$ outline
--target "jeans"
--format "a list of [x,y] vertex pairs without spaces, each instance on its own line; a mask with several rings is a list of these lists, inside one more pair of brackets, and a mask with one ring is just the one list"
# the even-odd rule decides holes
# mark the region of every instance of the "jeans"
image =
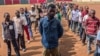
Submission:
[[94,55],[95,56],[100,56],[100,53],[98,53],[98,45],[96,45],[96,49]]
[[71,20],[70,23],[70,27],[72,31],[73,28],[73,21]]
[[8,50],[8,56],[11,56],[11,42],[13,46],[16,53],[16,56],[20,56],[20,54],[18,46],[16,42],[16,40],[10,40],[12,41],[7,40],[6,42]]
[[91,50],[91,45],[93,42],[94,40],[96,43],[96,35],[86,35],[87,41],[87,47],[89,54]]
[[81,40],[82,38],[82,24],[80,23],[78,23],[78,30],[80,37]]
[[30,37],[33,37],[33,34],[31,24],[28,28],[28,30]]
[[83,31],[82,27],[82,23],[78,23],[78,30],[80,38],[81,40],[82,38]]
[[78,22],[73,21],[72,25],[73,23],[72,30],[75,34],[76,33],[78,32]]

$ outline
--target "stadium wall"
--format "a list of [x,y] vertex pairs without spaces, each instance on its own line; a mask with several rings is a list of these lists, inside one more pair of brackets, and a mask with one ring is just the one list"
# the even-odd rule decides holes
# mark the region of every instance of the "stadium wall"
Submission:
[[4,5],[17,4],[31,4],[40,3],[49,2],[60,1],[64,2],[62,1],[73,1],[71,0],[0,0],[0,5]]
[[73,2],[100,2],[100,0],[73,0]]

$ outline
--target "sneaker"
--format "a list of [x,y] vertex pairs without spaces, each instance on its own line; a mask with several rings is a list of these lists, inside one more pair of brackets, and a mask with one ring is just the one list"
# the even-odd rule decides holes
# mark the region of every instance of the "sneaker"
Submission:
[[24,52],[27,50],[24,48],[21,50]]
[[27,41],[28,45],[30,42],[31,41]]

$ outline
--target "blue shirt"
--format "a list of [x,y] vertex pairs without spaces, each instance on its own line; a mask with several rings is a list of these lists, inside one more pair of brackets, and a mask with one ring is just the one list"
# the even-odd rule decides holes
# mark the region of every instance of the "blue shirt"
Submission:
[[63,35],[63,29],[59,21],[60,20],[54,19],[56,18],[49,20],[47,16],[45,17],[40,20],[40,24],[39,29],[40,33],[42,36],[42,44],[43,44],[45,48],[50,49],[57,47],[58,47],[58,42],[59,38]]

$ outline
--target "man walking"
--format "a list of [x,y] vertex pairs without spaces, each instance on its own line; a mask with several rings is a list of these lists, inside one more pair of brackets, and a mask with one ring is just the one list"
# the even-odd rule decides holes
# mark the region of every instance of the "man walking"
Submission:
[[99,22],[100,24],[99,19],[98,20],[95,16],[95,10],[92,10],[92,8],[89,12],[89,16],[85,23],[85,28],[87,29],[85,29],[87,41],[88,41],[87,45],[88,49],[88,53],[90,53],[91,49],[91,45],[94,40],[96,39],[97,31],[99,27]]
[[16,11],[15,16],[13,19],[15,24],[15,25],[16,30],[15,28],[16,32],[17,43],[20,50],[20,45],[22,49],[25,53],[25,51],[26,49],[24,37],[24,31],[23,27],[24,23],[23,25],[24,21],[21,19],[24,17],[20,17],[20,12],[18,11]]
[[12,44],[14,49],[16,53],[16,56],[20,56],[19,48],[18,47],[16,42],[15,33],[15,26],[13,21],[11,20],[10,19],[10,14],[9,13],[5,13],[4,16],[5,20],[2,24],[2,35],[3,39],[6,44],[8,49],[8,53],[7,56],[11,56],[11,44]]
[[72,23],[73,25],[72,30],[74,33],[78,33],[78,24],[79,16],[78,12],[79,14],[78,5],[74,5],[74,10],[72,10]]

